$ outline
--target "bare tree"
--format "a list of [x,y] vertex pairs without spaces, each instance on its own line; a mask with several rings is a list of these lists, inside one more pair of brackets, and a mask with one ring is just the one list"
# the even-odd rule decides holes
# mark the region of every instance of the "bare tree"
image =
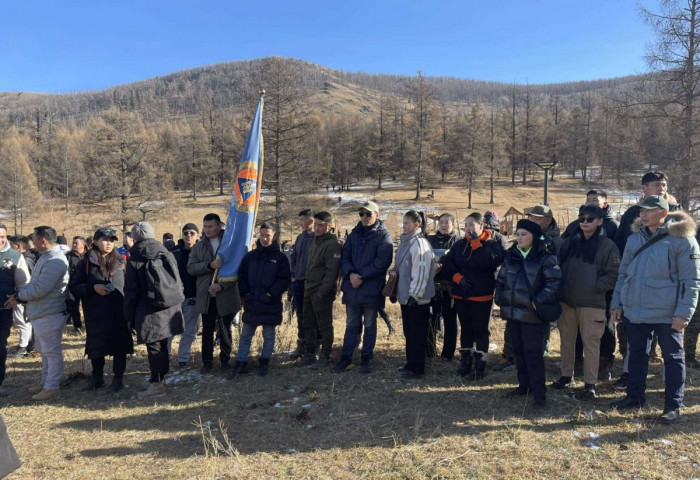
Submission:
[[424,157],[430,148],[431,134],[431,128],[434,116],[435,102],[435,89],[419,71],[417,77],[409,86],[409,93],[412,104],[413,129],[415,134],[414,139],[416,154],[416,193],[415,200],[420,200],[421,188],[423,179]]

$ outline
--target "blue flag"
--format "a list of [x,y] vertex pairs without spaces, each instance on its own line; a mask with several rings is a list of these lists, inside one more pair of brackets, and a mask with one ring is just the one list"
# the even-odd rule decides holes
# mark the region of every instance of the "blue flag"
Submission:
[[253,234],[260,196],[264,162],[262,128],[263,97],[261,95],[245,146],[234,186],[234,192],[226,223],[226,227],[218,253],[223,263],[218,273],[218,281],[236,281],[239,267],[243,258],[252,246]]

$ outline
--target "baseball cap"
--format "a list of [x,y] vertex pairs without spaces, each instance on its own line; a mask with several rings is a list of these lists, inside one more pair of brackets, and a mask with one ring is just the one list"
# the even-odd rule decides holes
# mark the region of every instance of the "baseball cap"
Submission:
[[367,201],[362,204],[362,205],[359,210],[366,210],[375,213],[379,213],[379,209],[377,204],[371,201]]
[[669,211],[669,205],[667,200],[661,196],[657,195],[650,195],[643,200],[638,204],[641,208],[649,210],[659,208]]
[[104,227],[96,230],[93,236],[93,239],[98,240],[96,239],[103,238],[107,238],[115,240],[119,240],[115,230],[110,228]]

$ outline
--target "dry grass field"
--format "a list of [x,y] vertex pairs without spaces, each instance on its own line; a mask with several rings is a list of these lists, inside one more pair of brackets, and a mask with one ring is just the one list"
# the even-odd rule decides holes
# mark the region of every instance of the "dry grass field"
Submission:
[[[34,405],[25,390],[39,380],[39,357],[8,361],[7,397],[0,398],[0,412],[24,464],[10,479],[258,479],[294,478],[303,479],[533,478],[688,479],[700,477],[700,371],[689,372],[683,422],[669,427],[656,423],[663,401],[662,365],[651,365],[649,381],[649,407],[628,413],[611,412],[606,405],[619,396],[608,383],[599,385],[600,399],[584,402],[562,392],[549,389],[547,409],[533,412],[530,399],[507,399],[504,394],[515,386],[515,371],[491,372],[481,381],[469,382],[455,375],[456,363],[430,362],[423,380],[406,382],[396,370],[404,361],[404,344],[397,306],[387,307],[397,330],[391,337],[380,320],[374,372],[363,376],[358,368],[339,374],[297,366],[281,353],[293,348],[296,327],[286,321],[278,330],[278,343],[269,376],[245,375],[230,381],[215,367],[213,375],[200,376],[199,341],[195,342],[193,369],[179,371],[173,358],[167,398],[142,402],[135,394],[145,386],[148,370],[144,346],[138,346],[127,367],[126,390],[116,395],[81,391],[90,372],[89,361],[82,359],[84,337],[64,336],[66,385],[58,402]],[[455,185],[436,191],[435,199],[412,203],[412,189],[396,187],[380,192],[359,189],[346,194],[376,198],[384,210],[392,232],[397,231],[400,212],[418,203],[436,211],[455,211],[461,219],[467,211],[462,191]],[[227,200],[216,197],[193,202],[180,200],[168,219],[155,222],[159,233],[177,230],[177,223],[199,219],[208,211],[226,212]],[[501,215],[507,208],[531,206],[541,199],[541,187],[499,187],[496,209]],[[554,185],[549,202],[559,213],[570,209],[572,216],[587,187],[563,181]],[[70,234],[84,232],[76,226],[98,224],[101,220],[87,213],[69,218],[54,216],[55,225]],[[559,377],[558,335],[555,329],[547,365],[549,382]],[[347,199],[337,207],[340,228],[354,224],[355,208]],[[503,323],[495,314],[492,324],[493,364],[502,345]],[[335,311],[336,350],[341,346],[345,311],[338,300]],[[331,204],[321,193],[311,202]],[[484,211],[489,205],[475,201],[474,210]],[[259,333],[253,352],[260,351]],[[14,332],[10,344],[17,345]]]

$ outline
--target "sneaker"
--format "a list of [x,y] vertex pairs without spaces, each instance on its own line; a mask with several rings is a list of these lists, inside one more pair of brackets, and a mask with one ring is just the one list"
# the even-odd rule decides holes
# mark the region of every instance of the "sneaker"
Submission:
[[201,367],[200,372],[202,374],[207,374],[211,373],[213,367],[211,366],[213,365],[206,363],[208,364],[205,364]]
[[575,382],[572,377],[562,376],[557,380],[551,383],[550,386],[555,389],[567,389],[575,387]]
[[16,351],[12,354],[11,358],[20,358],[27,357],[29,356],[29,352],[26,347],[18,347]]
[[524,388],[519,386],[512,390],[507,393],[506,396],[507,397],[525,396],[529,393],[529,389],[525,386]]
[[83,391],[93,391],[98,390],[98,389],[103,387],[105,383],[102,377],[98,377],[100,378],[92,378],[88,383],[83,389]]
[[41,385],[35,385],[37,386],[29,387],[27,390],[28,393],[33,395],[38,393],[42,391],[43,390],[43,386]]
[[423,374],[418,374],[411,371],[407,370],[402,374],[402,378],[406,380],[415,380],[423,378]]
[[53,390],[42,389],[40,392],[32,396],[31,398],[36,401],[45,401],[57,398],[59,394],[59,389]]
[[498,372],[503,371],[514,366],[514,365],[508,358],[504,357],[502,357],[497,364],[492,367],[492,371]]
[[659,421],[665,424],[671,424],[676,422],[680,420],[681,415],[680,414],[680,409],[673,409],[675,410],[666,411],[660,416]]
[[122,390],[123,390],[124,386],[123,381],[121,378],[113,378],[113,379],[110,385],[107,390],[107,393],[112,394],[116,393]]
[[166,393],[165,381],[160,382],[152,382],[146,390],[138,393],[138,397],[142,399],[154,398],[165,397]]
[[614,408],[619,410],[639,408],[643,407],[645,404],[645,402],[627,397],[627,396],[619,400],[614,401],[609,404],[609,408]]
[[629,373],[625,372],[621,376],[614,384],[614,388],[619,391],[626,391],[629,378]]
[[351,359],[345,356],[343,356],[334,367],[333,370],[336,373],[340,373],[348,369],[348,368],[352,363]]
[[581,400],[593,400],[597,398],[597,396],[594,384],[585,384],[584,389],[580,397]]

